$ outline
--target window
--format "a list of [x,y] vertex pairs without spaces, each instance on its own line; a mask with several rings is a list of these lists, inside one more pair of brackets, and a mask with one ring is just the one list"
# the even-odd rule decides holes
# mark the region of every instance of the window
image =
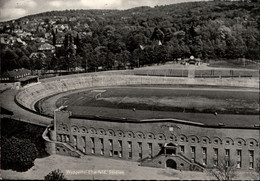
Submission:
[[[82,142],[84,145],[85,147],[85,137],[84,136],[80,137],[82,138]],[[67,141],[67,134],[66,136],[66,143]]]
[[100,140],[100,144],[102,145],[103,148],[103,138],[98,139]]
[[128,141],[128,148],[131,149],[132,149],[132,142],[130,141]]
[[192,160],[195,161],[195,154],[196,156],[195,150],[195,146],[191,146]]
[[254,150],[249,150],[249,168],[252,169],[254,168]]
[[206,139],[203,139],[203,142],[204,144],[208,142],[207,141]]
[[132,157],[132,152],[129,152],[128,158],[131,159]]
[[119,158],[123,157],[122,156],[122,151],[119,151]]
[[238,142],[239,147],[242,143],[241,141],[238,141]]
[[213,162],[214,166],[218,166],[218,148],[213,148],[214,152]]
[[128,133],[128,137],[131,138],[132,136],[132,134],[130,133]]
[[207,148],[205,147],[202,148],[202,153],[205,154],[207,154]]
[[202,147],[203,159],[203,165],[206,165],[207,163],[207,148],[206,147]]
[[191,146],[191,152],[194,153],[195,153],[195,147],[193,146]]
[[182,145],[180,146],[180,150],[183,154],[185,150],[184,151],[184,146]]
[[173,140],[173,136],[170,136],[170,140]]
[[112,146],[112,139],[109,139],[109,145]]
[[138,148],[141,149],[142,149],[142,142],[138,142]]
[[119,147],[122,147],[122,141],[120,140],[118,140]]
[[229,139],[228,141],[227,139],[226,144],[229,145],[230,143]]
[[109,152],[109,156],[112,157],[113,155],[113,151],[111,149]]
[[[69,142],[70,141],[69,136],[70,135],[66,135],[66,142]],[[84,144],[85,142],[85,136],[84,138]]]
[[226,161],[226,165],[229,166],[230,166],[230,149],[225,149]]
[[213,148],[214,150],[214,156],[218,156],[218,148]]
[[152,157],[152,143],[148,143],[149,152],[149,156]]
[[181,136],[180,141],[184,142],[184,137],[182,137]]
[[251,140],[249,145],[252,146],[254,145],[254,142],[252,141]]
[[91,153],[94,154],[95,154],[95,149],[93,148],[91,148]]
[[104,155],[104,149],[101,149],[101,155]]
[[139,158],[142,159],[142,153],[139,153]]
[[220,142],[218,140],[214,140],[214,143],[217,144]]
[[90,137],[92,147],[93,145],[94,147],[94,138],[92,137]]
[[192,138],[191,141],[192,142],[194,143],[195,142],[195,138]]
[[230,149],[225,149],[225,154],[228,158],[230,155]]
[[207,163],[207,162],[206,158],[203,158],[203,165],[206,165]]
[[241,150],[237,150],[237,168],[241,168],[242,162],[241,164],[242,160],[242,151]]

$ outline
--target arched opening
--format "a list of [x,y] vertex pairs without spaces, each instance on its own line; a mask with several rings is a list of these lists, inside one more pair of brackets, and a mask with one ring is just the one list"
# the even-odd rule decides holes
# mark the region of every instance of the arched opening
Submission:
[[171,159],[168,159],[166,162],[166,167],[168,167],[173,169],[177,169],[177,165],[175,161]]
[[172,143],[167,143],[169,144],[165,144],[165,154],[170,155],[175,155],[176,153],[176,145]]

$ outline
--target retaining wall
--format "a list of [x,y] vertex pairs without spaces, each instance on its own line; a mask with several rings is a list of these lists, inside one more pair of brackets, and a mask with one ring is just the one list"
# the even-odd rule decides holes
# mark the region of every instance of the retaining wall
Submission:
[[79,77],[66,77],[68,76],[59,77],[59,79],[51,79],[40,84],[35,85],[25,88],[21,89],[16,96],[16,101],[22,106],[31,110],[35,111],[34,106],[36,102],[45,97],[66,91],[86,88],[95,87],[111,86],[132,85],[157,85],[155,84],[167,85],[165,84],[172,85],[184,84],[191,85],[209,85],[230,86],[243,87],[258,88],[259,86],[258,78],[214,78],[210,79],[198,78],[186,78],[168,77],[146,76],[124,75],[114,75],[108,74],[106,75],[86,74],[83,76]]

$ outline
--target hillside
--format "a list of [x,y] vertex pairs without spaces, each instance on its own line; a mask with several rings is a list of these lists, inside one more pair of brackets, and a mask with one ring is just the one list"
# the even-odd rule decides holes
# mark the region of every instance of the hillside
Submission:
[[[135,66],[148,64],[161,63],[179,58],[186,58],[192,55],[203,60],[212,59],[225,59],[229,60],[233,59],[244,58],[252,60],[259,60],[260,56],[259,46],[260,10],[260,3],[230,2],[193,2],[191,3],[184,3],[162,6],[152,7],[140,7],[127,10],[77,10],[55,11],[33,15],[18,19],[14,22],[8,22],[2,23],[2,33],[11,35],[17,37],[17,29],[25,32],[29,32],[35,38],[44,38],[49,43],[55,47],[55,54],[48,54],[46,59],[36,59],[30,58],[31,53],[39,51],[37,48],[42,44],[29,38],[20,38],[27,44],[26,46],[8,45],[3,47],[2,60],[2,69],[5,70],[22,67],[33,69],[65,69],[72,70],[79,66],[91,70],[96,70],[99,66],[103,69],[108,69],[124,67],[127,65]],[[38,62],[36,66],[34,62]]]

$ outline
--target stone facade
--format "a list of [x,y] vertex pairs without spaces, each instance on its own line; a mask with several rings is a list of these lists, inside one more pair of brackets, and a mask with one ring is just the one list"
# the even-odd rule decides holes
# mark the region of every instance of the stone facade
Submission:
[[112,120],[99,118],[93,119],[71,116],[69,112],[61,111],[56,111],[54,118],[54,129],[50,130],[51,140],[56,143],[56,154],[72,156],[76,156],[93,155],[135,161],[140,161],[140,165],[156,167],[170,167],[181,170],[203,170],[203,168],[214,166],[222,159],[235,163],[237,168],[241,170],[253,170],[256,166],[259,155],[259,127],[251,128],[231,127],[227,128],[222,126],[218,127],[207,126],[200,123],[196,123],[171,119],[135,121],[129,120]]

